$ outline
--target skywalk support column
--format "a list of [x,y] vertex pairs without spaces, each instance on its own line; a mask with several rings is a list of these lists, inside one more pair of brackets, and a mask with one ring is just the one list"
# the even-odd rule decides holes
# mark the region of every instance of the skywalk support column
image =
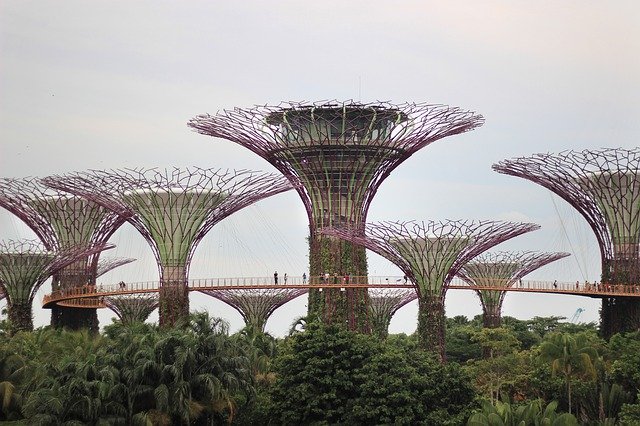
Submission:
[[291,185],[281,176],[243,170],[238,171],[194,168],[190,169],[125,169],[113,171],[93,171],[62,176],[52,176],[42,180],[49,186],[85,197],[106,208],[124,215],[149,243],[155,255],[160,277],[159,306],[159,322],[161,327],[171,327],[187,320],[189,311],[188,286],[187,288],[189,266],[196,247],[209,230],[222,219],[259,200],[291,189]]
[[[556,154],[540,154],[503,161],[493,165],[493,169],[502,173],[524,178],[548,188],[573,206],[586,220],[594,232],[599,245],[602,262],[602,284],[637,286],[640,281],[640,257],[638,251],[640,240],[640,148],[630,149],[604,149],[600,150],[566,151]],[[640,302],[634,298],[616,297],[605,297],[602,302],[601,317],[601,333],[606,339],[619,332],[634,331],[640,329]]]
[[[521,252],[509,252],[483,253],[464,265],[457,275],[471,285],[479,287],[487,287],[488,289],[475,290],[481,301],[483,312],[483,327],[488,328],[496,328],[501,326],[501,310],[507,289],[515,285],[523,277],[529,273],[545,265],[570,255],[569,253],[551,253],[525,251]],[[490,289],[495,287],[504,288],[506,291]]]
[[[126,219],[117,213],[112,212],[97,204],[65,192],[48,188],[37,178],[11,179],[0,179],[0,206],[5,208],[25,222],[35,233],[48,251],[60,252],[81,246],[89,248],[104,245],[115,231],[124,223]],[[83,286],[87,284],[95,284],[96,270],[100,253],[95,253],[60,270],[53,276],[52,287],[53,291]],[[88,308],[52,307],[51,325],[58,328],[79,329],[86,328],[94,333],[98,332],[97,310]]]
[[[441,138],[471,130],[483,124],[483,117],[474,113],[442,105],[373,103],[367,104],[333,101],[314,103],[284,103],[280,105],[222,111],[215,116],[205,115],[197,116],[188,123],[190,127],[200,133],[229,140],[244,146],[270,163],[291,181],[304,203],[309,220],[310,277],[314,279],[329,274],[333,283],[345,276],[367,276],[366,249],[317,233],[320,228],[345,226],[356,229],[364,226],[369,206],[379,186],[392,170],[418,150]],[[309,316],[327,322],[344,324],[351,329],[368,332],[368,294],[365,289],[325,290],[312,289],[309,293]]]
[[495,245],[513,237],[540,228],[536,224],[493,221],[408,221],[406,222],[384,222],[366,224],[365,230],[333,229],[322,229],[322,233],[342,238],[363,246],[386,258],[398,266],[416,287],[419,307],[417,332],[420,344],[424,349],[434,352],[441,360],[445,361],[444,343],[445,321],[444,300],[448,284],[467,261]]

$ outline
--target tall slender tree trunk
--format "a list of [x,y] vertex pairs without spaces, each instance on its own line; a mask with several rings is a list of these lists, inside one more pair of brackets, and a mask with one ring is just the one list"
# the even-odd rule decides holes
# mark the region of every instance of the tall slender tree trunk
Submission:
[[570,379],[571,378],[567,377],[567,386],[568,400],[568,404],[569,414],[572,414],[572,405],[571,386]]

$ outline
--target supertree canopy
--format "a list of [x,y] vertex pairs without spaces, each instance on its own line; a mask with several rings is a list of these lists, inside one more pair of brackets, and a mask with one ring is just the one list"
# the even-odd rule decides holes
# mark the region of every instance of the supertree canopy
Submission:
[[[457,275],[472,286],[493,288],[497,287],[506,289],[514,285],[523,277],[529,273],[545,265],[570,255],[569,253],[551,253],[524,251],[520,252],[507,252],[483,253],[464,265]],[[506,291],[491,289],[480,289],[476,291],[480,299],[483,311],[483,319],[484,327],[492,328],[501,327],[501,311],[503,302],[506,295]]]
[[[548,188],[575,208],[586,220],[594,232],[599,245],[602,261],[602,282],[606,283],[636,286],[640,281],[640,257],[638,248],[640,243],[640,148],[628,149],[614,149],[606,148],[600,150],[566,151],[556,154],[541,154],[507,160],[493,165],[493,169],[502,173],[524,178]],[[637,330],[640,326],[640,302],[630,297],[603,298],[601,313],[601,331],[606,338],[618,332]]]
[[48,250],[39,243],[31,240],[17,241],[0,241],[0,282],[7,299],[8,315],[13,331],[28,330],[33,330],[32,309],[32,303],[36,293],[42,284],[54,273],[80,258],[84,258],[110,246],[80,246],[76,248],[69,248],[59,252]]
[[322,233],[346,239],[369,249],[386,258],[398,266],[415,286],[418,297],[419,308],[417,333],[423,348],[434,352],[444,361],[444,299],[448,284],[467,261],[495,245],[513,237],[538,229],[538,225],[527,223],[518,223],[498,221],[417,221],[395,222],[366,223],[364,229],[356,230],[345,228],[321,229]]
[[158,306],[158,296],[154,294],[133,294],[131,295],[126,295],[110,296],[105,298],[105,303],[107,307],[113,311],[124,325],[130,325],[137,322],[144,322],[149,316]]
[[[366,250],[332,238],[324,238],[316,232],[319,228],[337,226],[359,227],[365,222],[369,206],[382,181],[400,164],[418,150],[439,139],[471,130],[484,124],[481,115],[449,106],[409,103],[396,105],[384,102],[365,104],[349,101],[343,102],[331,101],[314,103],[288,103],[244,109],[225,110],[214,116],[200,115],[190,121],[188,126],[200,133],[233,141],[258,154],[286,176],[293,183],[307,210],[310,226],[310,276],[319,276],[326,273],[344,275],[367,276]],[[309,294],[309,316],[348,324],[350,328],[364,331],[368,330],[367,317],[368,296],[365,289],[331,290],[320,292],[312,288]]]
[[203,290],[202,293],[212,296],[226,303],[236,309],[242,316],[245,322],[246,327],[258,331],[263,332],[267,321],[276,309],[288,302],[308,292],[308,288],[303,288],[295,289],[291,288],[287,289],[258,289],[216,290]]
[[370,300],[370,308],[371,324],[373,332],[382,338],[388,336],[388,328],[393,316],[398,310],[418,297],[415,289],[399,288],[395,289],[387,288],[377,288],[371,287],[368,289]]
[[[106,243],[111,236],[125,221],[123,217],[93,202],[65,192],[46,187],[37,177],[19,179],[13,178],[0,178],[0,206],[16,215],[30,227],[43,243],[46,249],[52,251],[63,251],[71,247],[100,245]],[[86,258],[80,258],[54,274],[52,285],[54,291],[67,288],[82,286],[88,283],[94,283],[97,276],[96,269],[100,254],[99,252]],[[79,309],[67,307],[53,307],[52,312],[52,325],[71,329],[88,328],[94,332],[98,331],[97,309]]]
[[151,246],[158,264],[160,275],[160,289],[159,302],[160,326],[173,326],[179,320],[187,318],[189,310],[187,281],[190,262],[197,245],[214,225],[231,214],[263,198],[289,190],[291,186],[286,179],[270,174],[242,170],[204,169],[199,168],[185,169],[174,168],[166,170],[152,169],[126,169],[110,171],[89,171],[60,176],[47,177],[43,180],[49,186],[85,197],[113,211],[123,215],[138,230]]

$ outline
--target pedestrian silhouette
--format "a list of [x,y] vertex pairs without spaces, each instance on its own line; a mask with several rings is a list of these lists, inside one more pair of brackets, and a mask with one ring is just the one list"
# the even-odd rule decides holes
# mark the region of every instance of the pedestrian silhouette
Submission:
[[278,273],[279,272],[275,271],[273,277],[274,275],[274,284],[278,284]]

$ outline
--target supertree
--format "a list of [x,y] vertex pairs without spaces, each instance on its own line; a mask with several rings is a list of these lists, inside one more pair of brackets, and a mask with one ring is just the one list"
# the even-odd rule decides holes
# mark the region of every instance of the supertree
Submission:
[[[464,265],[458,272],[458,276],[471,285],[477,287],[502,288],[507,289],[515,284],[523,277],[529,273],[545,265],[571,255],[567,253],[550,253],[526,251],[520,252],[507,252],[483,253]],[[487,328],[496,328],[501,326],[501,311],[503,302],[507,292],[503,290],[487,289],[477,289],[476,292],[480,299],[483,311],[483,325]]]
[[[81,245],[90,246],[105,244],[111,236],[125,222],[125,218],[93,202],[65,192],[45,187],[39,178],[0,178],[0,205],[18,217],[29,226],[42,242],[48,251],[61,251]],[[60,270],[53,276],[52,287],[53,291],[95,283],[100,252],[85,258],[81,258]],[[72,329],[87,328],[94,332],[98,331],[97,309],[63,307],[52,307],[51,322],[53,326]]]
[[[558,154],[545,153],[502,161],[492,166],[495,171],[529,180],[545,187],[564,199],[582,215],[595,233],[602,259],[602,274],[601,279],[603,283],[634,286],[640,284],[640,257],[639,253],[640,233],[640,148],[628,149],[617,149],[606,148],[598,150],[564,151]],[[601,319],[601,333],[607,338],[618,332],[637,330],[640,326],[640,302],[633,298],[607,297],[602,300]]]
[[418,298],[419,309],[417,334],[422,347],[437,354],[444,362],[444,328],[445,324],[444,301],[447,286],[464,264],[474,257],[495,245],[508,239],[540,228],[536,224],[498,221],[460,221],[415,221],[367,223],[363,229],[357,230],[342,228],[321,229],[322,233],[345,239],[365,247],[386,258],[398,266],[415,286]]
[[42,180],[49,186],[82,196],[124,216],[141,234],[151,246],[157,262],[160,276],[159,305],[160,327],[173,326],[180,320],[186,320],[189,312],[189,304],[187,283],[189,266],[196,247],[209,230],[220,221],[235,212],[259,200],[291,189],[291,185],[282,177],[270,174],[243,170],[206,169],[199,168],[182,169],[175,168],[166,170],[152,169],[126,169],[107,171],[95,170],[45,178]]
[[122,295],[105,297],[105,303],[107,307],[113,311],[124,325],[130,325],[139,322],[144,322],[149,316],[158,306],[158,295],[140,294],[135,294],[131,295]]
[[[382,102],[364,104],[352,101],[329,101],[313,103],[284,103],[274,106],[260,106],[248,109],[225,110],[214,116],[202,115],[193,118],[188,125],[199,133],[230,140],[247,148],[267,161],[282,173],[293,183],[306,208],[310,229],[310,276],[333,275],[367,276],[366,251],[350,243],[323,236],[316,231],[322,227],[345,226],[359,228],[365,223],[370,204],[381,183],[394,169],[418,150],[441,138],[469,131],[484,124],[483,116],[449,106],[418,103],[393,104]],[[311,289],[309,295],[309,317],[346,324],[353,330],[368,331],[368,297],[366,289],[349,289],[345,291]]]
[[308,292],[308,288],[292,289],[294,288],[284,289],[275,289],[258,289],[216,290],[203,290],[202,293],[216,298],[226,303],[236,309],[242,316],[245,322],[246,327],[258,331],[263,332],[268,319],[276,309],[288,302]]
[[388,334],[388,328],[394,314],[401,308],[407,304],[417,299],[417,294],[415,289],[398,288],[396,289],[386,288],[384,289],[371,287],[368,289],[370,301],[370,311],[371,325],[373,333],[381,337],[386,337]]
[[32,308],[32,303],[36,293],[40,287],[51,275],[80,258],[84,258],[111,246],[82,246],[75,248],[70,247],[58,252],[48,250],[39,242],[30,240],[14,241],[11,240],[0,242],[0,284],[7,299],[8,315],[13,332],[33,329]]

